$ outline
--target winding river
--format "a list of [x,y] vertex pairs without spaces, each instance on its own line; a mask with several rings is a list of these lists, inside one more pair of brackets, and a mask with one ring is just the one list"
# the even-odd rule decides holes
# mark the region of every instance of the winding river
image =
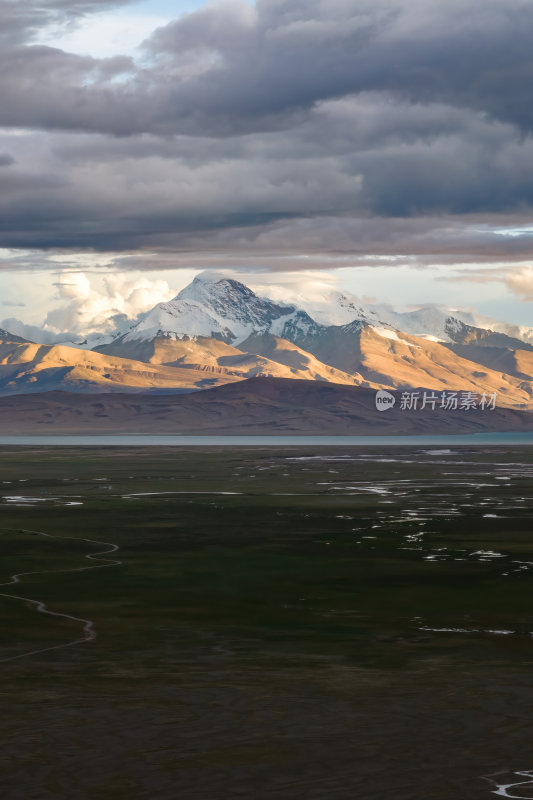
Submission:
[[[104,562],[93,565],[63,570],[51,570],[35,571],[13,574],[7,582],[1,583],[0,587],[4,587],[19,584],[24,577],[36,575],[83,572],[93,570],[122,565],[122,561],[104,557],[118,551],[119,546],[115,544],[86,538],[55,536],[41,531],[21,530],[22,533],[45,537],[49,539],[81,541],[100,546],[104,546],[110,549],[85,554],[85,558],[93,561]],[[55,650],[67,648],[86,643],[96,638],[93,620],[81,618],[62,612],[50,610],[44,601],[34,599],[21,595],[1,592],[0,597],[12,599],[31,604],[38,613],[79,622],[83,626],[81,637],[63,644],[26,652],[0,660],[0,664]]]

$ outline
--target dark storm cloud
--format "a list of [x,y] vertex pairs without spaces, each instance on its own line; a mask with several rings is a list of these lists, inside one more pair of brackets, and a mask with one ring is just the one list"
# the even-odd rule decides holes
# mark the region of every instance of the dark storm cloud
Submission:
[[[145,46],[150,59],[119,85],[98,73],[98,62],[41,47],[8,46],[1,56],[10,77],[2,80],[0,114],[1,124],[100,131],[124,135],[141,132],[230,134],[290,126],[320,101],[368,91],[389,92],[412,103],[442,102],[453,107],[474,108],[529,131],[533,123],[530,89],[533,72],[533,3],[529,0],[485,0],[482,5],[471,0],[379,2],[357,0],[258,0],[255,9],[242,0],[207,6],[155,32]],[[12,23],[19,32],[31,31],[49,17],[69,19],[112,3],[64,3],[36,6],[16,14]],[[9,23],[9,10],[21,8],[24,4],[4,1],[0,6]],[[21,73],[26,80],[24,98],[19,98]],[[133,69],[125,61],[117,70]]]
[[392,92],[414,103],[436,101],[480,110],[530,129],[533,118],[530,99],[533,41],[533,3],[520,0],[486,0],[481,4],[470,0],[382,2],[369,3],[358,0],[258,0],[256,13],[241,3],[206,8],[155,33],[148,45],[154,54],[166,56],[165,66],[169,70],[183,62],[201,63],[210,55],[216,56],[214,65],[187,82],[176,85],[171,95],[177,113],[194,109],[196,113],[230,124],[227,116],[232,114],[239,124],[250,127],[280,123],[279,116],[310,107],[321,100],[371,90]]
[[0,75],[0,168],[0,204],[0,247],[19,248],[152,252],[145,267],[164,264],[168,254],[208,253],[207,258],[272,260],[273,268],[311,253],[320,267],[329,256],[369,263],[390,255],[425,261],[520,260],[527,256],[531,237],[505,237],[494,233],[493,228],[527,223],[533,203],[533,156],[531,86],[533,75],[533,0],[450,0],[446,3],[429,0],[258,0],[255,8],[239,0],[205,7],[156,31],[145,44],[142,58],[136,62],[125,56],[102,59],[72,54],[39,43],[36,36],[45,26],[72,26],[85,14],[122,4],[116,1],[27,3],[0,0]]

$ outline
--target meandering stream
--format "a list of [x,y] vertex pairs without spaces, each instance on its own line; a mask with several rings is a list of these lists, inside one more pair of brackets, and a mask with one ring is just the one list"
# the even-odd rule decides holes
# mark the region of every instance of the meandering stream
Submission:
[[[104,557],[118,551],[119,546],[115,544],[86,538],[55,536],[41,531],[21,530],[21,533],[41,536],[51,539],[81,541],[110,548],[109,549],[86,554],[85,559],[102,562],[94,565],[60,570],[45,570],[17,573],[12,575],[9,581],[0,584],[1,587],[20,584],[22,578],[37,575],[81,572],[122,565],[123,561]],[[83,636],[66,643],[30,651],[6,658],[0,659],[0,663],[12,661],[54,650],[62,649],[86,643],[96,638],[95,624],[93,620],[81,618],[66,613],[50,610],[44,601],[34,599],[21,595],[1,592],[0,597],[17,600],[30,604],[35,607],[37,612],[51,616],[75,621],[83,625]]]

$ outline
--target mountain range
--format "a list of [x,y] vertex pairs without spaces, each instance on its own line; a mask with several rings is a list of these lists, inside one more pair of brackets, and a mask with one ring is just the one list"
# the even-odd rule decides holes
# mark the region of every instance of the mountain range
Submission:
[[355,299],[336,291],[325,297],[324,302],[307,308],[259,296],[240,281],[210,273],[199,275],[171,301],[158,304],[133,325],[89,350],[87,342],[51,345],[37,344],[0,328],[0,395],[32,395],[58,391],[82,394],[188,394],[260,377],[276,381],[291,379],[287,387],[297,381],[328,383],[371,390],[472,392],[497,395],[499,407],[525,411],[533,410],[533,329],[489,322],[464,311],[448,312],[429,305],[412,312],[398,312],[383,306],[361,306]]

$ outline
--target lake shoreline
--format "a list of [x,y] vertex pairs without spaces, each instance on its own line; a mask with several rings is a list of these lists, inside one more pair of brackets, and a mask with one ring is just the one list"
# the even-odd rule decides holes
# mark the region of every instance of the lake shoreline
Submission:
[[521,432],[516,433],[494,432],[496,433],[416,435],[320,436],[304,435],[271,436],[251,435],[246,436],[232,435],[215,435],[193,436],[141,434],[129,434],[107,435],[103,434],[27,435],[0,436],[0,446],[100,446],[123,447],[135,446],[208,447],[216,446],[229,447],[303,447],[325,447],[398,446],[441,446],[445,445],[462,446],[533,446],[533,433]]

